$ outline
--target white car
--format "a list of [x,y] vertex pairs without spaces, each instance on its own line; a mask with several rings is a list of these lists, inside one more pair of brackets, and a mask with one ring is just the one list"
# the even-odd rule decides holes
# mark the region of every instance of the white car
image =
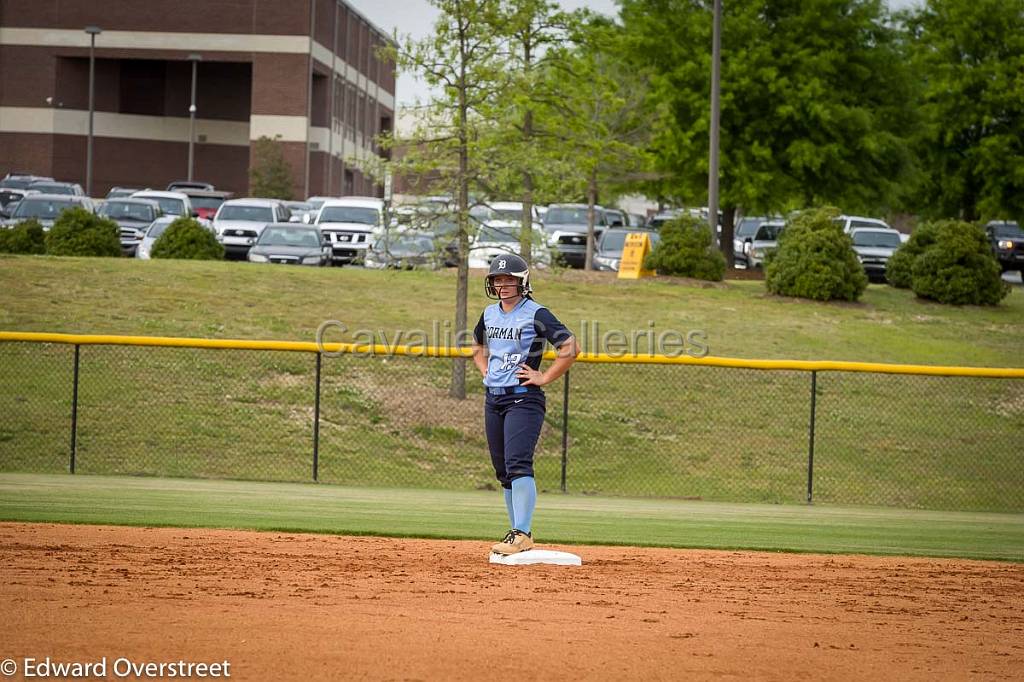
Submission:
[[[146,228],[140,241],[135,251],[135,258],[139,259],[148,260],[152,258],[151,253],[155,242],[172,223],[179,219],[179,216],[161,216],[154,221]],[[212,232],[213,228],[209,221],[198,221],[203,227]]]
[[143,190],[132,194],[130,198],[148,199],[156,202],[164,214],[179,217],[199,217],[194,208],[188,195],[181,192],[173,191]]
[[267,224],[276,223],[285,223],[289,221],[290,213],[281,201],[274,199],[252,198],[226,200],[219,208],[214,217],[213,224],[218,241],[224,246],[226,258],[246,258],[253,244],[255,244]]
[[751,241],[744,244],[749,269],[762,268],[768,252],[777,248],[779,236],[785,227],[785,222],[780,220],[769,220],[760,224]]
[[384,213],[384,200],[373,197],[344,197],[325,201],[317,212],[314,222],[320,229],[322,234],[332,247],[333,263],[340,264],[363,262],[368,247],[385,232]]
[[[470,241],[468,267],[473,268],[488,269],[493,258],[512,253],[519,255],[521,249],[519,236],[521,228],[521,223],[509,221],[490,221],[480,227]],[[536,226],[533,231],[533,237],[531,249],[531,265],[535,267],[546,267],[551,265],[551,256],[544,240],[544,230]]]

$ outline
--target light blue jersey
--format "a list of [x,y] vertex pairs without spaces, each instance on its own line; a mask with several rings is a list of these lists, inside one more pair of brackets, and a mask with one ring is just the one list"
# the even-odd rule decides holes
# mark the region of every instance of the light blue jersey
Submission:
[[488,370],[483,382],[487,387],[503,387],[518,386],[521,382],[516,375],[522,362],[534,369],[539,369],[546,341],[558,348],[572,333],[544,307],[530,298],[523,298],[510,312],[503,311],[500,302],[488,306],[481,315],[474,331],[475,342],[488,347]]

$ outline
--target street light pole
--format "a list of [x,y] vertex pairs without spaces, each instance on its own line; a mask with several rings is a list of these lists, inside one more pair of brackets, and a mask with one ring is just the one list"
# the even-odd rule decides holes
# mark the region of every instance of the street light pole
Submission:
[[84,30],[90,37],[89,65],[88,108],[89,106],[86,170],[86,196],[92,196],[92,177],[94,122],[94,97],[95,63],[94,52],[96,35],[101,33],[102,29],[96,26],[87,26]]
[[191,103],[189,108],[190,118],[190,125],[188,155],[188,165],[187,180],[193,181],[194,161],[195,127],[196,107],[197,71],[197,63],[202,59],[201,55],[192,53],[188,57],[192,64],[191,97]]

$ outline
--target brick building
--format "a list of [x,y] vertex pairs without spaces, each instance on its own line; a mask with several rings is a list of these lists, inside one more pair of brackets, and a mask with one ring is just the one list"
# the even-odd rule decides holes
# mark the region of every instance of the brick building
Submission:
[[313,195],[382,194],[382,188],[363,175],[351,160],[376,153],[373,136],[394,126],[395,66],[377,53],[392,40],[341,0],[0,0],[0,177],[11,169],[85,184],[88,121],[89,25],[103,29],[95,38],[93,196],[103,196],[112,185],[163,188],[169,181],[187,178],[193,60],[196,64],[196,113],[193,177],[241,195],[247,194],[251,142],[262,136],[279,137],[292,173],[294,199]]

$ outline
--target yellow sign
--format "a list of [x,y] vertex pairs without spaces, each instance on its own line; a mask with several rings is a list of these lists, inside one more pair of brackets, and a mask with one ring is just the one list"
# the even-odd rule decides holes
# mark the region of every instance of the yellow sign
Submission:
[[644,269],[643,264],[645,258],[651,250],[649,235],[645,233],[630,233],[626,237],[618,272],[618,278],[625,279],[635,279],[656,275],[652,270]]

